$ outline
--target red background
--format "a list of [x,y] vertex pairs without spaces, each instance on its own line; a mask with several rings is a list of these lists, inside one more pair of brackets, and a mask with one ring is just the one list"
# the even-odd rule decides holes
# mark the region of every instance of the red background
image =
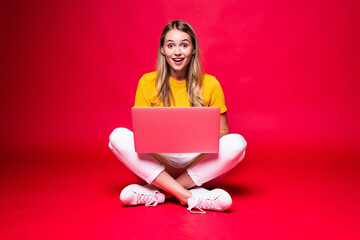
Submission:
[[[298,173],[313,165],[317,167],[298,178],[298,187],[308,188],[310,179],[321,181],[322,187],[316,184],[308,199],[310,204],[311,194],[323,194],[335,185],[340,193],[319,196],[319,206],[328,198],[323,196],[339,196],[330,210],[342,209],[340,215],[317,228],[319,236],[328,222],[332,226],[338,226],[337,219],[351,218],[350,225],[343,224],[338,236],[346,235],[349,239],[359,220],[353,207],[360,198],[358,192],[359,182],[360,113],[359,102],[360,83],[359,56],[359,16],[360,2],[354,0],[234,1],[174,1],[170,0],[148,1],[89,1],[73,0],[53,1],[0,1],[1,53],[1,85],[0,92],[1,120],[2,183],[9,182],[2,194],[2,199],[13,189],[19,189],[17,197],[25,190],[32,191],[31,186],[21,188],[21,176],[26,175],[35,185],[44,182],[29,174],[27,169],[30,165],[34,174],[44,174],[34,168],[57,162],[88,162],[103,164],[107,158],[110,166],[121,166],[115,160],[107,146],[109,133],[119,126],[131,128],[130,109],[133,105],[137,83],[142,74],[155,70],[157,47],[162,29],[169,20],[181,19],[190,23],[197,33],[204,71],[216,77],[221,83],[226,99],[230,131],[242,134],[248,142],[248,153],[242,174],[243,179],[255,177],[264,184],[274,178],[273,174],[284,174],[290,179],[297,171],[280,170],[284,163],[290,170],[300,166]],[[1,203],[11,220],[18,218],[13,212],[12,201]],[[276,161],[279,168],[273,172],[266,170],[254,173],[250,169],[271,167]],[[290,235],[279,234],[280,239],[288,239],[297,224],[288,223]],[[56,175],[54,170],[48,177],[53,177],[76,176],[65,171]],[[310,215],[318,220],[329,217],[327,210],[323,210],[326,215]],[[279,223],[287,225],[286,215],[279,215]],[[290,190],[284,198],[289,195],[296,199],[297,195]],[[324,166],[331,164],[329,174],[325,173]],[[341,178],[343,182],[337,186],[334,178]],[[11,225],[9,233],[16,231],[16,225]],[[121,187],[110,196],[115,199]],[[267,218],[269,224],[274,220],[272,215]],[[273,205],[280,199],[269,199]],[[116,170],[108,178],[117,176]],[[272,214],[280,214],[277,208]],[[23,231],[31,232],[30,228]]]
[[74,145],[101,144],[105,147],[110,131],[119,126],[130,127],[130,109],[133,104],[137,83],[142,74],[155,70],[157,46],[162,28],[171,19],[184,19],[194,27],[198,35],[204,71],[217,77],[222,85],[226,97],[229,121],[231,131],[243,134],[252,145],[259,141],[266,143],[273,142],[283,143],[358,146],[360,114],[358,104],[360,70],[357,66],[359,62],[359,1],[277,1],[184,1],[180,2],[164,1],[105,1],[2,1],[1,7],[2,29],[1,60],[2,76],[1,99],[2,124],[1,145]]

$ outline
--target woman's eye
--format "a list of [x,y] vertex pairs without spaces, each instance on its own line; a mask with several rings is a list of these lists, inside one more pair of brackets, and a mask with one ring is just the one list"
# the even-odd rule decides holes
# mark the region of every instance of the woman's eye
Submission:
[[168,47],[168,48],[172,48],[173,46],[173,44],[169,44]]
[[182,47],[185,48],[189,45],[186,44],[182,44]]

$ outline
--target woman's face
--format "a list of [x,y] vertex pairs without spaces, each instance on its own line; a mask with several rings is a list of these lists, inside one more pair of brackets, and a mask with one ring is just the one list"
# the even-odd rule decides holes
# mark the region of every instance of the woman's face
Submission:
[[170,66],[171,71],[172,75],[175,74],[180,74],[185,76],[185,74],[188,65],[191,60],[192,56],[196,51],[193,49],[191,37],[190,35],[184,32],[180,31],[176,29],[172,29],[166,33],[163,46],[161,48],[161,52],[165,57],[167,62]]

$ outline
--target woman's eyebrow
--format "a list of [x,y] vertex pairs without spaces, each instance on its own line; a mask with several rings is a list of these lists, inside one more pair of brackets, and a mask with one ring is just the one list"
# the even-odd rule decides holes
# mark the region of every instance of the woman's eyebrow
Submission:
[[[173,42],[175,40],[170,39],[165,42]],[[189,40],[188,39],[184,39],[180,41],[185,41],[189,42]]]

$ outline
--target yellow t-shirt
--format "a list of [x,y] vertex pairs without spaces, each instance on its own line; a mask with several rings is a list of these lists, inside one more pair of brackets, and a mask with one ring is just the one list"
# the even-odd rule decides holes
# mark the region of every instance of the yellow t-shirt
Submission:
[[[156,72],[149,72],[151,73],[144,74],[139,81],[136,94],[135,101],[135,107],[151,107],[155,105],[157,98],[156,100],[155,96],[157,92],[156,83]],[[220,107],[220,112],[223,113],[227,111],[224,95],[220,84],[215,77],[204,73],[203,86],[203,91],[202,96],[204,100],[205,106],[212,107]],[[186,80],[178,81],[170,77],[170,85],[175,101],[175,106],[172,102],[172,107],[190,107],[190,100],[189,102],[186,86]],[[160,103],[160,108],[164,104]]]

